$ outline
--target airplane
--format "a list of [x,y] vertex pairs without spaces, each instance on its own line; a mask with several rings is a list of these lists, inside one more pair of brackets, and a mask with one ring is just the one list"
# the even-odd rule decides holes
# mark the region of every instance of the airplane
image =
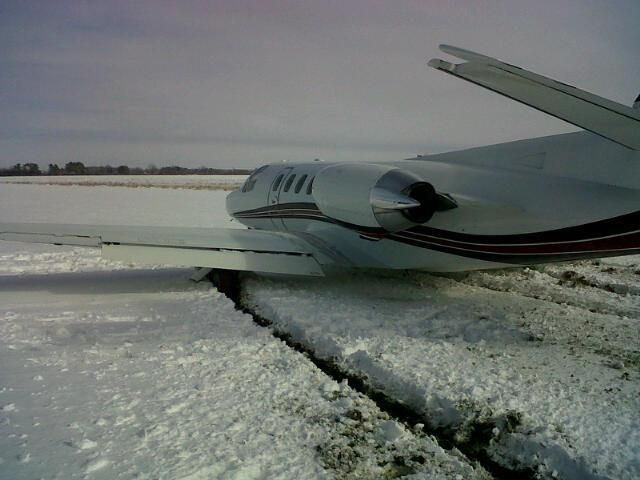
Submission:
[[225,205],[230,216],[242,223],[247,229],[90,226],[46,224],[0,224],[0,240],[100,247],[105,258],[139,263],[179,265],[215,269],[297,275],[321,276],[335,268],[414,270],[449,272],[536,265],[545,263],[640,253],[640,96],[628,107],[490,57],[448,45],[440,45],[442,51],[465,61],[457,64],[438,59],[428,62],[432,68],[475,84],[580,127],[584,131],[522,140],[383,163],[282,163],[260,166],[247,178],[241,188],[228,194]]

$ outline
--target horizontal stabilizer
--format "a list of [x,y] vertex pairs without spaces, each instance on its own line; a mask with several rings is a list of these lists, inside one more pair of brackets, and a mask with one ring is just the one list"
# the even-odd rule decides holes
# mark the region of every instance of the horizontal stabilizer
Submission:
[[442,51],[467,61],[466,63],[456,64],[433,58],[428,64],[432,67],[481,86],[568,122],[599,135],[633,150],[640,150],[640,111],[584,91],[577,88],[480,54],[448,45],[440,45]]
[[218,268],[223,269],[299,275],[322,276],[323,272],[308,244],[297,237],[286,233],[227,228],[193,228],[78,225],[14,223],[10,224],[0,224],[0,240],[92,247],[100,247],[105,258],[136,263]]

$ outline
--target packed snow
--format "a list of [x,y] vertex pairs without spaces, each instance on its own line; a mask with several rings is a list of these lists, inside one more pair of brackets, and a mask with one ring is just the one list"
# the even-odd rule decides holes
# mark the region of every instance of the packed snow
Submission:
[[[427,429],[412,428],[381,411],[370,399],[329,378],[306,358],[270,335],[208,285],[189,282],[190,269],[142,268],[101,260],[97,250],[0,242],[0,478],[397,478],[483,478],[488,474],[454,450],[443,450],[427,432],[448,432],[458,443],[485,442],[489,458],[507,468],[532,468],[543,478],[640,478],[640,257],[631,257],[522,269],[443,276],[415,273],[336,273],[322,280],[248,275],[244,282],[244,301],[281,332],[422,416]],[[242,227],[225,216],[223,191],[208,190],[2,184],[0,188],[0,221]]]

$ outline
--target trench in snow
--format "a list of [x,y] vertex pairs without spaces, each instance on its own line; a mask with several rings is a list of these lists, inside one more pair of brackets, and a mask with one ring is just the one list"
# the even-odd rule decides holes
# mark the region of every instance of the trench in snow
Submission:
[[426,416],[413,410],[404,403],[388,396],[382,391],[370,385],[365,377],[349,372],[330,360],[317,357],[313,351],[306,346],[294,340],[288,333],[275,328],[270,320],[259,315],[243,301],[241,275],[234,271],[213,270],[206,276],[219,291],[230,299],[238,310],[251,316],[256,324],[269,329],[272,335],[294,350],[304,355],[318,368],[338,383],[346,380],[351,388],[371,399],[381,410],[413,432],[417,424],[425,425],[422,430],[435,438],[441,447],[447,450],[455,448],[464,454],[470,461],[478,463],[497,480],[514,478],[531,479],[537,478],[533,469],[514,469],[508,468],[492,459],[488,452],[493,429],[497,427],[495,420],[478,421],[471,425],[471,433],[461,440],[456,434],[456,430],[451,428],[433,428]]

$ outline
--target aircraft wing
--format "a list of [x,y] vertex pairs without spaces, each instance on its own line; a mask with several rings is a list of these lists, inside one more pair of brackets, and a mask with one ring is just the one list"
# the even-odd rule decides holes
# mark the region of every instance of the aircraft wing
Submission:
[[323,272],[310,245],[300,238],[287,233],[225,228],[138,227],[134,226],[116,226],[10,223],[0,224],[0,240],[93,247],[101,248],[103,257],[109,259],[137,263],[174,265],[314,276],[322,276]]
[[571,86],[477,53],[447,45],[439,45],[442,51],[467,61],[466,63],[454,64],[438,59],[431,59],[429,66],[479,85],[592,132],[633,150],[640,150],[640,111],[592,94]]

